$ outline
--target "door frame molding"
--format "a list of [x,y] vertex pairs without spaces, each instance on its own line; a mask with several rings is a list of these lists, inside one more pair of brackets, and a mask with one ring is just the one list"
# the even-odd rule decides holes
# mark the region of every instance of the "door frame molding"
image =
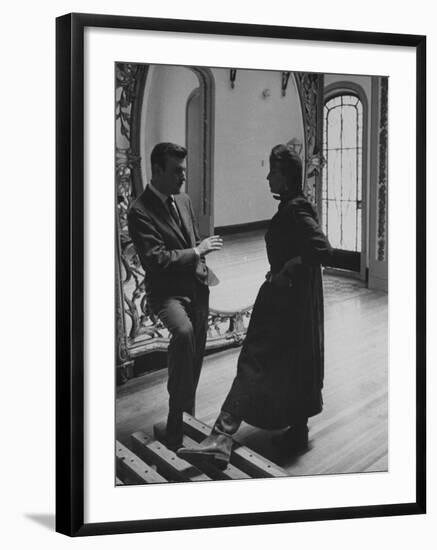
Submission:
[[[202,202],[201,216],[209,218],[208,224],[209,234],[213,234],[214,226],[214,142],[215,119],[214,115],[215,93],[215,80],[212,72],[209,68],[188,66],[187,68],[194,72],[198,78],[199,82],[201,117],[201,158]],[[192,94],[187,98],[187,112],[189,102]]]
[[[362,148],[363,152],[361,173],[362,185],[361,240],[360,265],[360,278],[366,281],[369,265],[369,243],[370,211],[369,207],[370,203],[369,166],[371,158],[371,152],[369,148],[369,127],[371,127],[369,117],[370,117],[369,104],[371,100],[367,95],[363,87],[357,83],[347,80],[342,80],[328,85],[324,87],[323,102],[323,111],[327,101],[331,100],[335,97],[349,93],[358,97],[362,104],[363,108],[363,127]],[[323,126],[325,122],[324,113],[323,115]]]

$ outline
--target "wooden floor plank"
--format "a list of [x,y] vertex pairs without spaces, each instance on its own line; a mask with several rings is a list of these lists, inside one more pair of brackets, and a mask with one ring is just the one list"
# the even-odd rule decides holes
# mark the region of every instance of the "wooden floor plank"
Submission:
[[385,445],[381,447],[381,456],[368,466],[365,471],[368,472],[388,472],[389,470],[388,458],[386,450]]
[[[388,461],[388,304],[387,293],[370,290],[359,284],[353,285],[331,276],[325,279],[325,379],[323,393],[324,405],[322,413],[310,419],[310,448],[305,454],[287,456],[279,455],[271,443],[273,432],[258,429],[243,423],[237,435],[239,442],[284,468],[291,475],[312,475],[338,467],[343,467],[345,473],[358,467],[366,471],[386,470]],[[165,369],[136,378],[117,388],[116,400],[117,438],[128,445],[132,433],[142,430],[151,436],[154,424],[164,421],[168,413],[167,373]],[[227,237],[226,255],[212,267],[227,269],[226,276],[213,292],[217,307],[220,300],[232,300],[234,293],[226,291],[234,276],[239,282],[238,297],[245,301],[249,293],[255,293],[262,278],[262,263],[265,259],[264,245],[260,232],[256,243],[250,235],[233,240]],[[213,425],[234,378],[240,349],[233,348],[205,357],[197,393],[196,416],[208,425]],[[337,449],[343,449],[341,460],[331,461]],[[243,282],[248,273],[252,280],[246,293]],[[238,261],[240,256],[245,258],[245,265]]]

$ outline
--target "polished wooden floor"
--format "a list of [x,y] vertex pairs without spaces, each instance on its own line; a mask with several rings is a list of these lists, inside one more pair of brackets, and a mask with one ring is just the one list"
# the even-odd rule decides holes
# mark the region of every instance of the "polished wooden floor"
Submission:
[[[292,475],[305,475],[384,471],[388,469],[388,367],[387,359],[388,341],[387,294],[369,290],[356,280],[325,274],[325,366],[324,407],[323,412],[310,420],[310,444],[308,452],[297,456],[281,456],[271,444],[272,433],[243,424],[237,435],[238,440],[283,467]],[[230,295],[238,296],[242,306],[244,301],[251,300],[267,267],[263,254],[264,244],[259,235],[254,233],[228,238],[222,257],[209,262],[219,274],[221,282],[211,300],[219,309],[231,309]],[[165,419],[167,410],[166,373],[165,369],[138,377],[117,388],[116,409],[117,439],[128,444],[130,434],[140,429],[152,434],[153,424]],[[239,348],[217,352],[205,358],[197,396],[197,417],[209,424],[213,423],[234,377]],[[229,291],[235,284],[239,288],[237,293]]]

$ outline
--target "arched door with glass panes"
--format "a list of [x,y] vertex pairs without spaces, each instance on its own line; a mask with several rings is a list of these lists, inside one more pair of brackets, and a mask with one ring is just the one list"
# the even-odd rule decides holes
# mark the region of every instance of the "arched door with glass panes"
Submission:
[[322,178],[322,224],[332,246],[336,249],[336,267],[359,272],[362,246],[362,224],[363,186],[362,182],[363,144],[363,105],[359,97],[351,93],[339,93],[324,102],[323,154],[326,162]]

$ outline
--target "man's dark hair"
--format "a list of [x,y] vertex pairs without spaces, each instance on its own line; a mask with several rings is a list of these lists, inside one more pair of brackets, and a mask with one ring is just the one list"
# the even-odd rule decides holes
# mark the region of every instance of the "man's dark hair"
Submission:
[[302,162],[300,157],[291,147],[281,144],[274,147],[273,148],[270,155],[270,163],[277,163],[280,167],[282,173],[287,177],[288,185],[296,188],[298,192],[302,192]]
[[168,142],[164,142],[156,145],[153,149],[151,155],[151,160],[152,174],[154,171],[154,166],[159,165],[164,171],[166,166],[166,161],[168,157],[174,157],[183,160],[187,156],[187,151],[185,147],[172,143]]

